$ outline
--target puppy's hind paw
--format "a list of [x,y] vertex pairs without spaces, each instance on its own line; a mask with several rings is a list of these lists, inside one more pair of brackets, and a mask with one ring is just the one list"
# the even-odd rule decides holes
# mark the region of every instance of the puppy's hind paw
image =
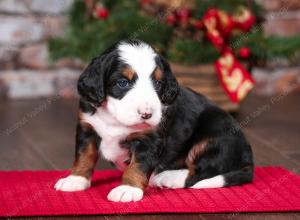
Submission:
[[184,169],[180,170],[170,170],[164,171],[158,174],[150,176],[149,185],[153,187],[158,187],[163,188],[161,187],[170,188],[184,188],[186,179],[188,175],[188,171],[187,169]]

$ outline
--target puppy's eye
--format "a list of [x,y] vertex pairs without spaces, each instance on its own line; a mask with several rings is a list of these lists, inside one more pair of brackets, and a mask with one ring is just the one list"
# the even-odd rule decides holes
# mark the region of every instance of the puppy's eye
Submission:
[[131,85],[130,84],[129,80],[122,78],[124,79],[118,79],[117,81],[117,85],[121,88],[127,88]]
[[160,90],[162,86],[162,82],[160,80],[156,80],[155,79],[154,84],[156,90]]

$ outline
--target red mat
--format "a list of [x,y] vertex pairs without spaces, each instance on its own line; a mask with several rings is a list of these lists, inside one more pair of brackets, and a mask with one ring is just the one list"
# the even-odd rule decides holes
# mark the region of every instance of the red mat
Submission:
[[267,212],[300,211],[300,177],[287,170],[277,167],[266,167],[262,168],[256,168],[254,182],[241,186],[226,188],[201,190],[199,189],[179,189],[177,190],[149,188],[146,192],[144,199],[139,202],[123,203],[116,203],[107,201],[106,197],[109,191],[120,183],[121,172],[117,171],[99,171],[95,173],[91,188],[83,192],[77,192],[73,193],[54,191],[53,186],[58,179],[67,175],[68,171],[24,171],[0,172],[0,216],[38,216],[61,215],[79,215],[102,214],[123,214],[128,213],[132,214],[145,213],[209,213],[232,212]]

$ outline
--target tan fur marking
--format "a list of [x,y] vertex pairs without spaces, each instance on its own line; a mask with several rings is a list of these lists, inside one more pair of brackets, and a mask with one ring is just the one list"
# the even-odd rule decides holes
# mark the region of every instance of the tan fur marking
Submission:
[[186,159],[186,164],[189,170],[189,176],[193,176],[195,173],[195,163],[194,165],[195,160],[205,153],[207,144],[208,144],[209,140],[210,139],[205,139],[198,143],[193,146],[191,150],[190,150]]
[[136,74],[131,68],[127,67],[122,71],[123,76],[125,76],[128,80],[132,80]]
[[146,175],[140,168],[140,164],[136,162],[134,155],[132,155],[131,161],[129,165],[124,172],[122,178],[122,184],[131,186],[138,187],[144,190],[147,187],[148,183],[148,179]]
[[[73,175],[77,175],[85,177],[89,179],[90,179],[94,170],[94,168],[98,159],[99,155],[96,144],[96,140],[92,140],[91,142],[87,143],[83,151],[81,151],[74,161],[71,171]],[[83,123],[81,124],[83,128],[84,129],[91,129],[91,125],[87,123]]]
[[91,178],[95,165],[98,159],[98,152],[95,143],[89,143],[86,147],[84,151],[80,153],[80,155],[76,159],[74,162],[72,169],[72,174],[75,175],[83,176],[89,179]]
[[161,80],[162,76],[162,72],[161,69],[157,68],[156,68],[154,72],[154,79],[157,80]]

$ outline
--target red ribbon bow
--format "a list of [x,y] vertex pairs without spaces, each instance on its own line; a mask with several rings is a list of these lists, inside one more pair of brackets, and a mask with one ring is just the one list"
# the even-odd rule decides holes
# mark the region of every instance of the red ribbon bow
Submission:
[[254,81],[249,73],[237,59],[234,55],[231,48],[227,45],[228,39],[231,35],[233,30],[239,30],[245,32],[249,31],[255,22],[256,21],[255,17],[249,10],[245,8],[241,8],[240,13],[234,16],[228,14],[223,11],[213,8],[206,12],[203,18],[203,23],[206,30],[206,36],[210,41],[221,53],[221,57],[217,60],[215,64],[218,76],[223,87],[226,92],[230,98],[232,102],[236,103],[242,100],[254,86]]

